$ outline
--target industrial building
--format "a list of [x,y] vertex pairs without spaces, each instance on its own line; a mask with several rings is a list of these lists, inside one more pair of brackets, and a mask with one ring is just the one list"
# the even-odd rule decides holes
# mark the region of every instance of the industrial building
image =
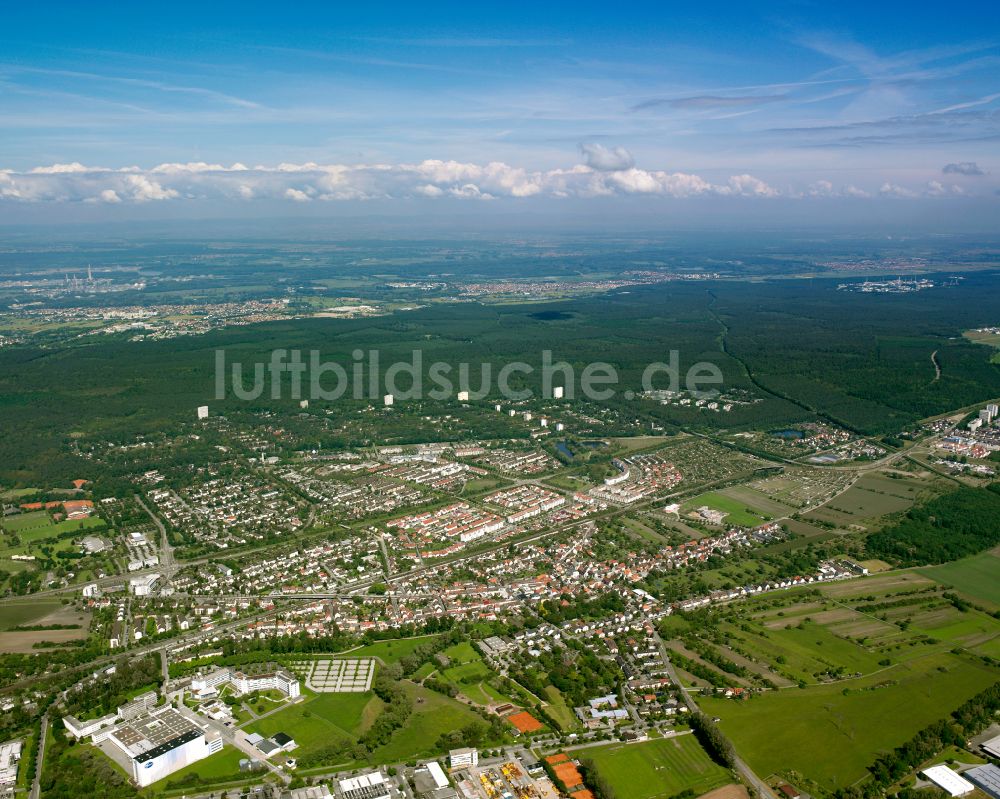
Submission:
[[975,790],[975,786],[966,779],[945,765],[937,765],[925,769],[921,772],[927,779],[953,797],[963,796]]
[[203,730],[170,706],[166,706],[145,716],[123,723],[110,732],[100,747],[125,769],[139,787],[148,786],[191,764],[223,749],[223,740],[217,732]]
[[156,706],[158,699],[156,691],[148,691],[136,697],[132,700],[118,707],[116,713],[89,720],[81,721],[71,715],[63,716],[63,725],[71,735],[78,740],[88,737],[96,744],[108,737],[114,725],[141,717]]
[[992,764],[988,764],[970,769],[965,772],[963,776],[985,793],[994,799],[1000,799],[1000,767]]
[[381,772],[373,772],[339,781],[337,796],[343,799],[390,799],[392,793],[391,788],[391,783],[387,781]]
[[997,736],[984,742],[981,745],[982,750],[992,757],[1000,759],[1000,736]]
[[21,755],[22,749],[22,740],[13,740],[0,745],[0,788],[5,788],[16,783]]

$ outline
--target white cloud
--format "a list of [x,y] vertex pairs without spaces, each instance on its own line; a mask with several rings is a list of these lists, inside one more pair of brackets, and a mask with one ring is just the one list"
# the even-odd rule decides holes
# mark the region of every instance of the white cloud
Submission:
[[179,196],[179,192],[171,188],[165,188],[158,182],[144,175],[129,174],[124,177],[129,197],[137,202],[154,201],[174,199]]
[[887,197],[908,198],[913,198],[919,196],[916,192],[898,185],[884,182],[878,192],[883,196]]
[[835,193],[832,182],[825,180],[821,180],[811,184],[808,190],[808,195],[816,197],[826,197],[833,196]]
[[675,198],[711,197],[750,198],[868,197],[877,194],[888,197],[946,196],[958,194],[956,188],[935,182],[909,187],[889,183],[869,190],[851,185],[839,188],[830,180],[818,179],[804,187],[780,191],[754,174],[738,174],[713,180],[696,174],[638,168],[626,151],[594,145],[584,150],[588,163],[565,168],[530,170],[496,161],[485,164],[440,160],[395,164],[352,164],[284,163],[274,166],[221,165],[202,162],[161,164],[146,170],[132,166],[116,169],[71,163],[39,167],[24,171],[0,170],[0,200],[28,202],[99,202],[115,204],[181,200],[323,202],[402,199],[431,200],[449,198],[476,200],[532,198],[606,198],[632,196]]
[[609,149],[598,143],[583,143],[580,147],[586,161],[586,165],[593,169],[601,171],[612,171],[629,169],[634,166],[634,159],[630,152],[621,146]]
[[760,179],[748,174],[729,177],[728,191],[720,191],[720,193],[734,194],[741,196],[766,197],[774,197],[779,196],[779,192]]

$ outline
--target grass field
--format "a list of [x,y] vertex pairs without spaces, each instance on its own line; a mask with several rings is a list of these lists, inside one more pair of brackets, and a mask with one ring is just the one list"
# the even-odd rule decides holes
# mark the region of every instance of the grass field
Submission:
[[988,603],[995,607],[1000,607],[1000,550],[994,550],[972,557],[939,566],[920,569],[920,573],[942,584],[952,586],[960,593],[976,600]]
[[257,732],[266,737],[283,732],[293,737],[300,748],[296,750],[296,754],[308,754],[329,744],[332,738],[345,738],[353,740],[368,726],[380,710],[382,702],[370,692],[360,693],[335,693],[313,694],[309,691],[309,697],[306,701],[291,705],[286,709],[251,723],[244,728],[249,732]]
[[763,517],[748,509],[745,503],[731,496],[715,492],[708,492],[685,502],[681,510],[686,514],[704,506],[727,513],[724,523],[729,525],[748,526],[755,526],[760,524],[764,521]]
[[46,511],[37,511],[5,518],[2,525],[7,532],[17,534],[23,541],[27,542],[56,536],[67,531],[86,530],[105,526],[103,519],[96,517],[74,520],[67,520],[54,523]]
[[731,782],[730,774],[712,761],[693,735],[682,735],[675,737],[630,744],[616,744],[586,749],[580,753],[581,759],[592,760],[597,770],[611,786],[617,799],[665,799],[688,789],[699,795]]
[[788,514],[794,511],[794,507],[776,500],[749,486],[739,485],[723,489],[718,493],[763,516],[780,517]]
[[549,703],[546,710],[552,718],[561,725],[563,730],[571,730],[578,727],[579,723],[571,708],[567,704],[562,694],[555,686],[550,685],[545,688],[545,698]]
[[998,679],[995,670],[971,658],[939,652],[893,666],[864,678],[847,682],[767,692],[743,703],[707,697],[700,703],[707,714],[721,718],[720,728],[732,739],[738,751],[761,776],[793,770],[816,782],[822,789],[831,790],[851,784],[866,775],[866,768],[879,753],[898,746],[932,721],[937,720]]
[[420,637],[396,639],[382,641],[367,645],[339,654],[346,657],[376,657],[387,663],[393,663],[410,654],[419,646],[431,640],[435,636],[420,636]]
[[400,762],[437,754],[437,741],[443,733],[452,731],[472,722],[481,720],[477,714],[462,704],[441,694],[406,681],[404,685],[414,702],[413,711],[404,726],[395,733],[389,743],[373,752],[370,760],[376,764]]
[[177,771],[152,785],[141,793],[150,795],[191,793],[193,788],[205,788],[217,785],[227,785],[231,783],[253,782],[259,779],[260,771],[255,776],[239,771],[239,761],[247,757],[244,753],[232,746],[225,746],[222,751]]

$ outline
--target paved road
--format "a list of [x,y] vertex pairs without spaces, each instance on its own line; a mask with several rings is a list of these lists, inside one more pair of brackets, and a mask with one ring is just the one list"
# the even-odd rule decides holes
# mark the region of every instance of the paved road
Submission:
[[152,520],[160,532],[159,555],[159,569],[162,573],[164,583],[169,583],[179,568],[175,560],[173,548],[170,543],[168,534],[164,525],[158,516],[150,509],[139,495],[135,493],[134,498]]
[[[773,791],[763,780],[758,777],[744,760],[734,753],[734,767],[748,785],[752,787],[762,799],[777,799]],[[654,629],[654,636],[660,651],[661,658],[670,678],[679,688],[682,684],[675,668],[669,658],[667,649],[662,639]],[[692,714],[701,712],[691,692],[682,690],[679,693]]]
[[39,799],[40,795],[40,783],[42,772],[49,719],[48,712],[42,716],[35,772],[29,794],[29,799]]

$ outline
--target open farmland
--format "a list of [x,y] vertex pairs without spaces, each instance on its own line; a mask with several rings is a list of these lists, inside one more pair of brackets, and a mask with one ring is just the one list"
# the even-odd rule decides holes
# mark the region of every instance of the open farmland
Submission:
[[997,669],[979,657],[1000,651],[1000,620],[945,596],[946,588],[917,570],[907,570],[758,598],[725,609],[715,627],[702,632],[692,646],[703,653],[709,648],[751,673],[736,681],[702,658],[699,663],[736,683],[771,687],[742,702],[711,697],[700,700],[706,713],[722,718],[721,727],[760,775],[796,773],[814,779],[817,787],[827,792],[854,783],[879,753],[892,748],[1000,678]]
[[815,520],[840,527],[869,526],[881,517],[905,511],[921,500],[929,498],[933,492],[929,490],[928,483],[905,479],[893,479],[881,474],[865,474],[856,483],[821,506],[804,515],[805,520]]
[[961,594],[975,601],[988,603],[992,608],[1000,607],[1000,549],[995,549],[963,560],[918,570],[923,574],[944,585],[951,586]]
[[997,680],[996,670],[971,657],[935,652],[844,685],[833,684],[766,692],[746,702],[709,698],[701,702],[706,713],[721,718],[720,726],[755,771],[762,775],[793,772],[811,777],[822,790],[831,791],[851,784],[865,776],[866,768],[879,753],[906,742],[917,731],[951,711]]
[[[91,612],[76,609],[69,605],[64,605],[58,601],[42,601],[27,603],[18,602],[4,605],[0,611],[0,653],[38,653],[37,644],[66,644],[72,641],[87,639],[91,616]],[[31,630],[18,630],[17,627],[38,627],[43,629]]]

